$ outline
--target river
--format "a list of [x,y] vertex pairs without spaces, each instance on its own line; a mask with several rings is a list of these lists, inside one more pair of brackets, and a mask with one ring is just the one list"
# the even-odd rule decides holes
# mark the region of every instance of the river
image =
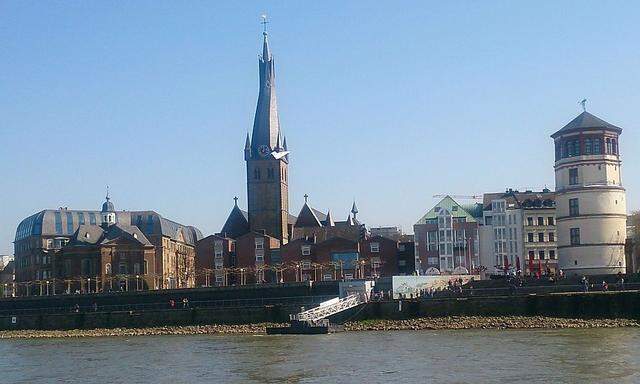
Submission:
[[352,332],[329,335],[299,336],[212,335],[186,336],[146,336],[125,338],[27,339],[0,340],[0,383],[265,383],[562,383],[640,383],[640,333],[637,328],[615,328],[610,329],[414,331],[374,332]]

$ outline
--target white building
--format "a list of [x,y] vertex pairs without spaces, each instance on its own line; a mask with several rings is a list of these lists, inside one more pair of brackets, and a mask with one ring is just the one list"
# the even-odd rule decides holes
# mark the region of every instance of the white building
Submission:
[[625,273],[625,259],[624,248],[626,236],[626,195],[621,180],[621,165],[618,141],[622,129],[604,121],[585,111],[552,136],[555,142],[555,162],[559,267],[569,275],[575,274],[588,275]]
[[521,192],[510,189],[503,193],[492,193],[484,195],[482,225],[479,230],[480,244],[480,261],[490,274],[500,274],[520,271],[525,274],[555,272],[557,268],[557,260],[555,217],[555,196],[553,192],[547,189],[538,192],[534,191]]

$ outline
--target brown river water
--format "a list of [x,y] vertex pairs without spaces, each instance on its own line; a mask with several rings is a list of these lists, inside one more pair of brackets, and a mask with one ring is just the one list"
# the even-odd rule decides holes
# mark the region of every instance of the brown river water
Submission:
[[164,336],[63,339],[22,339],[0,340],[0,383],[291,383],[596,383],[640,383],[640,331],[636,328],[608,329],[510,330],[474,330],[355,332],[328,335],[296,336],[228,335]]

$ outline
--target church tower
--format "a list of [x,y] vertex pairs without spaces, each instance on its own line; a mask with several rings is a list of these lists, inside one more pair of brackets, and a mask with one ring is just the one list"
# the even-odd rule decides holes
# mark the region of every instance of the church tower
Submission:
[[267,235],[280,239],[285,244],[288,240],[288,166],[289,160],[286,139],[282,137],[280,129],[275,89],[275,70],[273,57],[270,50],[266,29],[263,33],[263,48],[259,63],[260,89],[251,137],[247,135],[244,152],[247,170],[248,218],[250,230],[255,231],[265,231]]
[[619,148],[619,137],[623,130],[585,111],[552,136],[555,142],[556,159],[555,163],[557,212],[558,266],[568,274],[592,275],[625,273],[626,207],[625,190],[621,181],[621,162]]

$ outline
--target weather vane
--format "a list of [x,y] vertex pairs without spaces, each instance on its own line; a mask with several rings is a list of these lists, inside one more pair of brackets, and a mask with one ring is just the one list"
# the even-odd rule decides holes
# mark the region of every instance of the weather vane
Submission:
[[585,97],[584,99],[579,102],[579,103],[581,106],[584,112],[586,112],[586,106],[587,100]]
[[266,13],[261,15],[261,23],[263,26],[263,33],[266,34],[267,32],[267,24],[269,23],[268,18]]

